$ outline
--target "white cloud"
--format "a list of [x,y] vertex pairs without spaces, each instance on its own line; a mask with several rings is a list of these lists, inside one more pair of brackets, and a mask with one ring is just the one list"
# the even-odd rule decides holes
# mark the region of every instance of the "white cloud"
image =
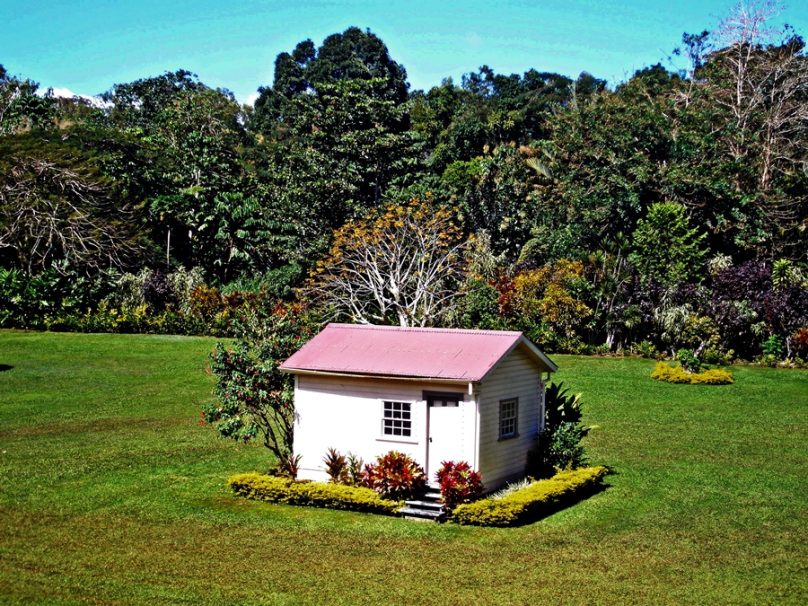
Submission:
[[47,89],[40,88],[37,92],[38,92],[39,96],[46,96],[50,92],[51,96],[58,98],[71,98],[79,96],[68,88],[54,87],[53,88]]
[[260,93],[256,91],[247,96],[246,101],[245,99],[244,104],[251,106],[253,106],[260,95]]
[[112,104],[103,100],[100,96],[92,96],[73,92],[72,90],[64,87],[52,87],[50,88],[41,88],[37,90],[37,94],[43,97],[49,95],[55,98],[73,99],[77,98],[82,100],[94,107],[101,108],[106,108],[111,106]]

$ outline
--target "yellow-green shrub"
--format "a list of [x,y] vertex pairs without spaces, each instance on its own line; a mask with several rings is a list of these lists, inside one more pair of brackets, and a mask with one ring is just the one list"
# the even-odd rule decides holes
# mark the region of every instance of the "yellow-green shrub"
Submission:
[[606,467],[599,466],[559,472],[551,478],[537,481],[500,499],[487,498],[472,503],[460,505],[453,510],[451,519],[461,524],[487,526],[508,526],[526,522],[551,512],[591,491],[598,486],[607,472]]
[[717,385],[730,384],[734,382],[732,374],[727,371],[719,369],[711,369],[698,373],[688,373],[679,366],[671,366],[663,362],[659,362],[650,376],[656,380],[679,384],[702,384]]
[[719,369],[711,369],[695,374],[691,379],[691,384],[704,384],[717,385],[730,384],[734,382],[732,374],[727,371]]
[[254,472],[236,475],[228,479],[228,484],[237,495],[251,499],[279,503],[378,513],[392,515],[401,507],[399,502],[383,499],[374,490],[362,487],[314,482],[303,482]]

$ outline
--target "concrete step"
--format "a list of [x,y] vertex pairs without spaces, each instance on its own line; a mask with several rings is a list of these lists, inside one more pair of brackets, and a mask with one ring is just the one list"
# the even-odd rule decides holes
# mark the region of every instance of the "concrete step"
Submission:
[[440,510],[414,508],[409,506],[405,506],[397,512],[406,519],[426,521],[442,522],[445,518],[445,513],[442,509]]
[[437,501],[427,500],[406,500],[405,503],[406,506],[416,509],[423,509],[443,511],[443,505]]
[[446,513],[445,509],[440,501],[441,496],[440,491],[430,487],[413,499],[405,501],[405,506],[398,512],[406,519],[442,522],[446,517]]
[[439,490],[433,489],[428,489],[418,497],[421,499],[427,501],[439,501],[441,498],[441,494]]

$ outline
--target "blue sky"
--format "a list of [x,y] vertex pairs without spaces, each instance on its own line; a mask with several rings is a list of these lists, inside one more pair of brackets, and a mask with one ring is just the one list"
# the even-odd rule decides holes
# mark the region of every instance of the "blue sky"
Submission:
[[[13,74],[37,80],[44,87],[64,87],[81,94],[97,94],[117,84],[183,67],[197,73],[206,84],[230,88],[242,102],[250,98],[258,86],[271,84],[274,57],[310,37],[317,45],[328,35],[354,25],[371,30],[385,41],[394,59],[405,65],[413,88],[429,88],[448,76],[456,79],[486,63],[500,73],[521,73],[530,68],[576,76],[584,69],[615,84],[637,69],[666,59],[685,31],[694,32],[712,28],[736,3],[732,0],[533,0],[444,2],[346,0],[273,1],[179,0],[0,0],[0,62]],[[779,18],[791,24],[802,34],[808,33],[808,2],[789,2]]]

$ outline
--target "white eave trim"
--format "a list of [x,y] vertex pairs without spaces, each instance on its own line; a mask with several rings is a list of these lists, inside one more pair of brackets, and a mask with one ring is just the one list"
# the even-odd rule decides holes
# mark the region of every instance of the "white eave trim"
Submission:
[[556,364],[549,359],[539,348],[523,335],[520,338],[519,342],[527,346],[529,350],[533,352],[546,366],[549,372],[556,372],[558,368]]
[[426,382],[458,384],[461,385],[470,385],[478,383],[467,379],[457,378],[426,377],[372,374],[354,373],[345,372],[290,368],[280,368],[281,372],[297,375],[304,375],[327,376],[369,379],[375,379]]

